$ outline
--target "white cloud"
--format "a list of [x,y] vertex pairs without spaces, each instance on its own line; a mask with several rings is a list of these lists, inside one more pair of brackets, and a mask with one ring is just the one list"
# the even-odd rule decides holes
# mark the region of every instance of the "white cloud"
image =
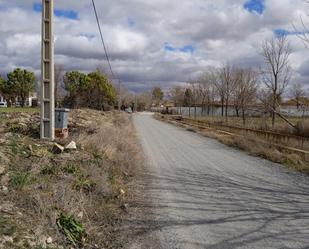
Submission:
[[[246,0],[182,0],[157,0],[153,1],[143,0],[108,0],[104,1],[96,1],[104,36],[114,70],[125,83],[133,89],[145,89],[157,84],[167,87],[171,84],[180,83],[194,77],[209,66],[218,66],[228,61],[237,65],[257,67],[262,63],[259,53],[259,47],[263,39],[273,36],[273,29],[282,29],[293,30],[292,24],[300,25],[299,17],[303,16],[307,22],[306,7],[302,0],[265,0],[265,11],[261,15],[250,13],[242,7]],[[108,70],[103,49],[100,40],[91,4],[89,0],[69,0],[65,1],[55,0],[55,7],[59,9],[73,10],[78,13],[79,20],[73,20],[55,17],[56,55],[56,62],[64,64],[67,70],[77,70],[90,71],[101,65]],[[42,1],[28,0],[0,0],[0,72],[5,73],[17,66],[22,66],[40,73],[40,14],[33,11],[33,4]],[[309,82],[308,57],[309,53],[300,40],[294,36],[289,36],[294,53],[291,58],[291,62],[294,72],[293,80],[300,81],[305,84]],[[176,50],[172,52],[164,51],[165,43],[172,44],[178,49],[191,44],[195,49],[193,53]]]

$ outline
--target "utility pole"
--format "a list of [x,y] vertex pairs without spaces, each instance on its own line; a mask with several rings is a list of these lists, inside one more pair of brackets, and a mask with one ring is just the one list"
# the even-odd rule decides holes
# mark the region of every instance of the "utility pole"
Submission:
[[118,92],[119,90],[118,95],[118,110],[120,113],[121,109],[121,82],[119,78],[118,83],[118,89],[119,87]]
[[54,87],[54,46],[53,27],[54,5],[54,0],[42,0],[42,44],[41,75],[41,116],[40,114],[41,121],[41,125],[40,134],[42,139],[54,140],[55,136],[55,110]]

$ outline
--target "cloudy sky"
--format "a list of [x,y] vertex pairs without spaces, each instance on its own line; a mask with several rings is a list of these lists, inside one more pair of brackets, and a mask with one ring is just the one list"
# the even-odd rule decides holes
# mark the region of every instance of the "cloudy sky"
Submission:
[[[309,87],[309,51],[294,33],[293,24],[300,27],[300,16],[307,22],[306,12],[309,8],[302,0],[119,0],[96,0],[97,7],[111,61],[112,66],[116,74],[128,88],[134,91],[140,91],[147,90],[155,85],[159,85],[166,89],[173,85],[185,82],[196,77],[210,66],[219,66],[228,62],[239,66],[258,67],[263,63],[258,51],[262,40],[283,33],[288,34],[292,47],[291,65],[293,69],[293,82],[301,82]],[[92,7],[91,0],[55,0],[55,41],[56,63],[64,65],[66,70],[77,70],[90,71],[100,66],[108,70],[98,32]],[[0,0],[0,73],[4,74],[16,67],[23,67],[34,71],[40,76],[40,53],[41,9],[40,0]]]

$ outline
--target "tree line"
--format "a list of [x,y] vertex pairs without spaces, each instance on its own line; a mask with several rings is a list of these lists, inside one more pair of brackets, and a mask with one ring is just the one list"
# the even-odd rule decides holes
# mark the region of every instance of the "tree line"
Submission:
[[261,47],[260,53],[264,61],[263,65],[258,70],[247,67],[240,67],[230,64],[226,64],[221,67],[213,68],[209,68],[196,79],[190,81],[184,86],[176,86],[171,89],[168,94],[175,106],[179,107],[186,106],[195,107],[195,115],[197,106],[202,107],[202,111],[207,114],[211,115],[215,106],[221,106],[221,115],[227,119],[229,109],[234,108],[236,115],[242,117],[244,124],[250,110],[259,111],[263,114],[270,114],[273,126],[277,117],[285,118],[280,113],[280,107],[285,96],[292,98],[298,109],[305,104],[307,93],[301,84],[295,83],[288,89],[291,79],[291,73],[290,60],[291,50],[289,42],[286,36],[280,36],[264,41]]
[[16,103],[16,100],[19,99],[20,104],[23,108],[25,106],[27,98],[29,97],[29,95],[35,91],[37,81],[34,73],[26,70],[24,69],[18,68],[7,74],[7,79],[4,79],[0,74],[0,95],[2,95],[6,100],[9,106]]
[[[117,97],[116,90],[108,76],[98,69],[95,71],[87,74],[82,72],[76,71],[64,72],[62,65],[55,65],[55,97],[57,105],[75,108],[80,107],[85,107],[103,110],[109,109],[115,105]],[[2,95],[7,102],[9,106],[16,104],[17,99],[23,108],[26,104],[26,100],[30,95],[38,90],[36,87],[37,83],[37,79],[34,73],[25,69],[17,68],[9,73],[8,72],[6,79],[0,75],[0,95]]]

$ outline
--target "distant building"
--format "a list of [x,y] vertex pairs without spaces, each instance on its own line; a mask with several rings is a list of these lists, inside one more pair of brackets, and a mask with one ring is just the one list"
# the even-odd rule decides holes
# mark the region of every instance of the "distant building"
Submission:
[[[26,100],[25,105],[25,106],[30,107],[31,107],[37,103],[37,94],[36,92],[31,94],[30,95]],[[0,102],[9,102],[3,97],[5,96],[0,95]],[[16,105],[16,104],[21,102],[20,98],[18,97],[16,97],[15,101],[16,102],[12,104],[15,105]]]

